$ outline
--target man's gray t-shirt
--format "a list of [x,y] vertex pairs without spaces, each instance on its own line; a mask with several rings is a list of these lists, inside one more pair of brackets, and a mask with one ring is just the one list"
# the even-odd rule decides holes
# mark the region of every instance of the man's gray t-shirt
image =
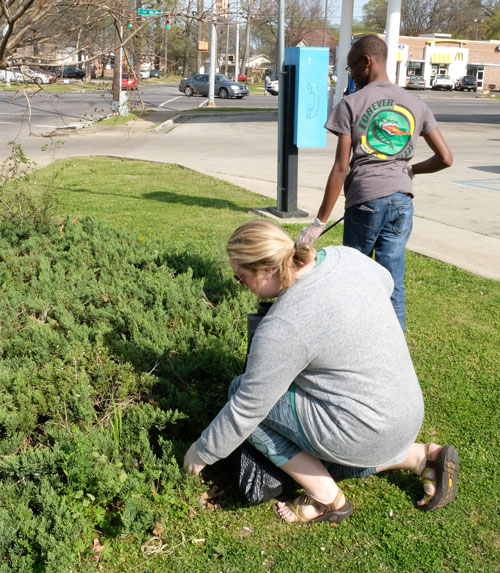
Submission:
[[438,126],[432,113],[425,103],[417,97],[388,81],[370,83],[360,90],[344,98],[333,110],[325,125],[327,129],[338,135],[342,134],[351,136],[352,142],[352,153],[349,173],[344,183],[345,209],[369,200],[388,196],[398,192],[412,195],[412,185],[407,169],[407,162],[413,156],[418,137],[428,133]]

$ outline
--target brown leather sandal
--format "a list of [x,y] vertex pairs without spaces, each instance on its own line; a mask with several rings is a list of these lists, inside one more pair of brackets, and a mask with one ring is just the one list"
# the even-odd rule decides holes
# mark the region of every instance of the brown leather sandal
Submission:
[[[293,523],[298,523],[302,525],[326,521],[333,523],[338,523],[350,516],[353,510],[352,504],[348,501],[340,508],[337,509],[336,507],[343,493],[340,487],[338,493],[332,503],[328,504],[323,504],[315,500],[305,493],[300,495],[296,503],[290,502],[285,502],[285,505],[293,512],[297,519]],[[322,511],[321,515],[311,519],[305,518],[301,511],[301,505],[313,505],[317,510]],[[273,504],[272,508],[275,514],[281,519],[283,519],[279,513],[277,504]]]
[[[435,461],[429,459],[429,444],[426,444],[426,466],[421,475],[424,484],[427,483],[435,484],[436,488],[435,494],[430,498],[427,504],[418,507],[423,511],[428,511],[442,507],[448,504],[455,499],[457,488],[457,478],[459,467],[459,460],[457,451],[453,446],[449,445],[443,446]],[[436,473],[436,480],[425,477],[430,469],[434,469]]]

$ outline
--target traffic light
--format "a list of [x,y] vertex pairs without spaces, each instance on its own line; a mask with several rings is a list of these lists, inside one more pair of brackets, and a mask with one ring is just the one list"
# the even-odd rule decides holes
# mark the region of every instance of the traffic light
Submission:
[[132,29],[133,27],[133,14],[131,13],[130,12],[127,16],[127,27],[128,29]]
[[166,17],[166,22],[165,27],[167,30],[170,29],[171,23],[170,15]]

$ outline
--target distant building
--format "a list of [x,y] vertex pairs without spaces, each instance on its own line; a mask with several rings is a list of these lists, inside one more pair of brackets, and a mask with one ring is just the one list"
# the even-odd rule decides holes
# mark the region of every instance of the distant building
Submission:
[[[500,40],[477,41],[473,40],[454,39],[448,34],[437,33],[418,37],[400,36],[397,55],[396,84],[405,87],[408,75],[420,75],[425,78],[427,87],[431,86],[432,78],[437,74],[448,74],[455,83],[467,74],[476,77],[479,90],[488,89],[500,90]],[[384,39],[384,35],[378,35]]]
[[315,28],[308,28],[302,33],[301,38],[296,45],[298,47],[328,47],[330,50],[330,66],[334,65],[337,46],[338,42],[332,31],[327,28],[326,30],[322,27]]
[[270,58],[264,54],[257,54],[250,57],[247,63],[247,67],[251,69],[266,69],[270,66],[271,62]]
[[17,63],[28,63],[46,66],[65,65],[73,65],[79,63],[79,51],[74,47],[61,48],[58,44],[47,42],[26,45],[16,50],[12,59]]

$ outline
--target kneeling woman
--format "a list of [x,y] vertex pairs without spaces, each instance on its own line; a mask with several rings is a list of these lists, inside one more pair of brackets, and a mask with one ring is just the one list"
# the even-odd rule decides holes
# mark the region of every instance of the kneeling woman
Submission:
[[279,227],[268,221],[254,221],[239,227],[229,240],[227,249],[236,279],[259,297],[277,299],[254,333],[245,373],[233,380],[228,402],[185,455],[185,470],[197,474],[207,465],[226,457],[246,439],[300,484],[306,492],[292,502],[278,503],[273,506],[277,515],[287,521],[340,521],[350,515],[352,507],[327,470],[326,462],[343,466],[343,476],[362,476],[390,469],[409,470],[422,477],[426,495],[417,505],[426,511],[446,505],[455,498],[459,456],[453,446],[414,443],[422,423],[424,411],[422,395],[403,334],[390,300],[393,284],[389,272],[366,256],[349,247],[328,247],[316,253],[313,247],[304,243],[295,244]]

